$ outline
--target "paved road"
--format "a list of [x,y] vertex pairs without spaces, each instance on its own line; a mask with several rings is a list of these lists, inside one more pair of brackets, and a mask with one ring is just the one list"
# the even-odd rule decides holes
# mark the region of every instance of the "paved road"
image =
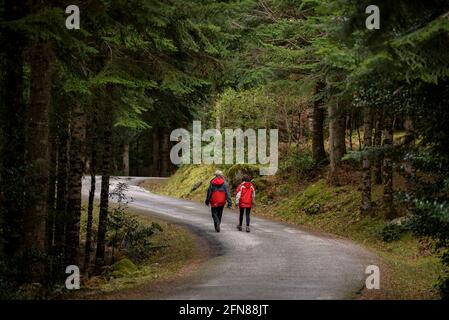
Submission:
[[[377,263],[377,258],[367,251],[349,241],[314,233],[307,232],[289,225],[260,218],[252,217],[251,233],[241,232],[236,229],[237,214],[230,210],[225,210],[220,234],[214,231],[209,208],[200,204],[153,194],[138,186],[145,178],[123,178],[117,177],[111,179],[111,190],[119,181],[129,184],[127,196],[133,199],[129,206],[141,209],[140,211],[191,227],[202,237],[210,243],[216,255],[208,261],[186,281],[182,283],[166,299],[218,299],[222,300],[239,299],[344,299],[350,297],[364,286],[366,275],[364,274],[366,266]],[[86,196],[88,192],[89,179],[85,177],[83,185],[83,192]]]

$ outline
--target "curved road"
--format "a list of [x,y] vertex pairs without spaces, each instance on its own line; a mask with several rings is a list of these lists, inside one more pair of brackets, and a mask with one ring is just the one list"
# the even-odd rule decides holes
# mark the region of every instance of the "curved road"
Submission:
[[[366,250],[349,241],[315,233],[307,232],[289,225],[252,216],[251,233],[241,232],[236,229],[237,214],[230,210],[225,209],[220,234],[214,231],[209,208],[201,204],[154,194],[138,186],[145,178],[124,178],[116,177],[111,179],[111,191],[119,181],[128,184],[127,197],[133,201],[128,206],[138,208],[141,212],[190,227],[200,236],[209,242],[216,255],[200,267],[188,280],[179,285],[165,299],[217,299],[221,300],[242,299],[343,299],[350,298],[363,287],[366,279],[365,270],[366,266],[377,263],[379,259]],[[90,178],[84,178],[83,183],[83,195],[88,195]],[[99,182],[97,188],[98,194],[100,187]]]

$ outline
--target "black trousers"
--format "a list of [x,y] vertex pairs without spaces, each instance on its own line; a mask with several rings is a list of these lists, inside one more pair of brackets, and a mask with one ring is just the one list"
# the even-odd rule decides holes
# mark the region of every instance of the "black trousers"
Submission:
[[221,222],[224,206],[220,206],[222,207],[211,207],[212,219],[213,217],[214,224],[215,226],[220,224]]
[[243,216],[245,209],[246,211],[246,225],[249,226],[250,224],[250,214],[251,208],[240,208],[239,225],[242,226],[243,220]]

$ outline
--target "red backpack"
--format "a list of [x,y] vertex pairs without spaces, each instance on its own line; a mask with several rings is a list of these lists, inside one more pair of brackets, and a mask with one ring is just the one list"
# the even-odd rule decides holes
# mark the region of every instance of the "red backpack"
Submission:
[[255,197],[255,190],[254,185],[250,182],[242,182],[237,188],[236,204],[241,208],[251,208],[253,204]]

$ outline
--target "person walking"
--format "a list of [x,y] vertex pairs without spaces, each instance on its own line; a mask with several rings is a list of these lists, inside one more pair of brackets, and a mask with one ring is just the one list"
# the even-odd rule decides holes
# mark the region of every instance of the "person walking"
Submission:
[[242,179],[242,183],[237,187],[236,192],[236,204],[239,208],[240,212],[239,220],[239,224],[237,226],[238,231],[242,231],[243,216],[246,212],[246,232],[250,232],[250,214],[252,206],[255,204],[255,189],[254,185],[250,182],[250,178],[248,175],[244,175]]
[[205,202],[206,205],[211,207],[211,212],[216,232],[220,232],[220,227],[224,206],[227,203],[228,208],[231,208],[232,204],[231,198],[228,189],[227,185],[224,179],[223,172],[218,169],[215,173],[215,178],[211,180],[207,193],[207,196]]

